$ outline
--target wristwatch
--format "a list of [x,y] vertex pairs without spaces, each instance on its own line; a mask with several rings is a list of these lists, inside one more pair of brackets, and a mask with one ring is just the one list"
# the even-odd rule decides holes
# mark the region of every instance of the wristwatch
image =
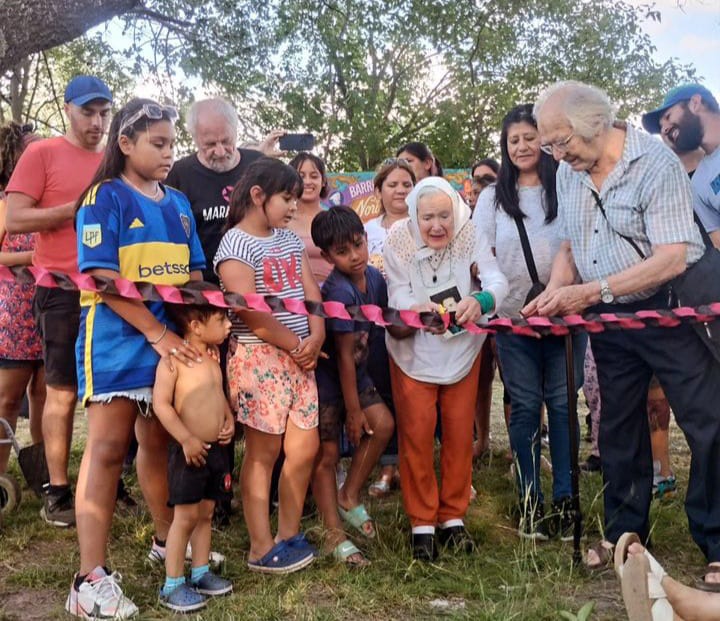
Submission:
[[600,295],[602,303],[610,304],[614,302],[615,298],[612,292],[606,279],[600,279],[599,283],[600,285]]

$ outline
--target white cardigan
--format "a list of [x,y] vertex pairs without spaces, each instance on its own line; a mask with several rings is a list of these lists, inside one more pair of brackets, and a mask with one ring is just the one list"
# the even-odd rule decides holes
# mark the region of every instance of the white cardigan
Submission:
[[[418,247],[410,228],[414,225],[407,219],[394,224],[389,231],[383,252],[390,306],[402,310],[430,301],[426,289],[432,274],[437,276],[438,284],[453,278],[461,296],[465,297],[478,288],[471,276],[471,264],[476,263],[482,289],[492,293],[497,308],[507,295],[508,283],[498,266],[486,237],[472,221],[467,222],[449,244],[445,252],[436,253],[442,260],[435,270],[429,271],[427,259],[417,259]],[[393,360],[405,374],[416,380],[441,385],[455,384],[469,374],[486,336],[465,332],[450,339],[418,329],[411,337],[397,340],[388,333],[386,338],[388,351]]]

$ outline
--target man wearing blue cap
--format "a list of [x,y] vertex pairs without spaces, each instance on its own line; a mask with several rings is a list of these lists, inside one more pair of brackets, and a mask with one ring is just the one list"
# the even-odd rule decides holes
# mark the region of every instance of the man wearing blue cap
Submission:
[[720,108],[716,99],[708,89],[699,84],[686,84],[673,89],[668,93],[660,107],[643,115],[642,119],[643,125],[648,132],[662,135],[676,152],[688,152],[701,147],[705,153],[705,157],[701,160],[692,178],[695,211],[715,246],[720,248],[720,148]]
[[[103,81],[93,76],[76,76],[66,87],[64,108],[69,124],[66,135],[33,143],[24,151],[7,186],[7,206],[6,227],[9,233],[37,232],[33,265],[54,271],[68,273],[77,272],[77,247],[74,227],[75,203],[91,181],[103,157],[103,139],[109,124],[112,100],[111,92]],[[44,505],[40,514],[49,523],[56,526],[72,526],[75,522],[74,503],[68,477],[68,464],[74,411],[77,399],[77,381],[75,369],[75,344],[79,323],[79,292],[37,286],[34,302],[34,314],[42,338],[47,394],[42,420],[43,437],[50,481],[44,488]]]

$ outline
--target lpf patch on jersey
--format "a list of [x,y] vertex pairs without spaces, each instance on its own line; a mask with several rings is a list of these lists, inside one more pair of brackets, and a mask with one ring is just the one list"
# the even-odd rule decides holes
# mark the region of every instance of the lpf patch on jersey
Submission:
[[89,248],[94,248],[100,245],[102,241],[102,232],[100,224],[89,224],[83,226],[82,233],[82,243]]
[[190,236],[190,220],[188,216],[184,214],[180,214],[180,217],[183,228],[185,232],[188,237]]

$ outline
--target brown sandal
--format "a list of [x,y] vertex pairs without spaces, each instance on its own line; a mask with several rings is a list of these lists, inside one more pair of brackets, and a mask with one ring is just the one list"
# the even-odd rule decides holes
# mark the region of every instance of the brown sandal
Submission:
[[711,574],[720,575],[720,565],[714,564],[707,564],[703,575],[697,580],[696,587],[701,590],[708,592],[720,593],[720,582],[707,582],[706,577]]
[[594,552],[598,558],[598,562],[591,563],[587,561],[587,555],[584,564],[587,569],[591,571],[602,571],[610,568],[613,566],[615,546],[606,540],[601,540],[589,548],[588,552]]

